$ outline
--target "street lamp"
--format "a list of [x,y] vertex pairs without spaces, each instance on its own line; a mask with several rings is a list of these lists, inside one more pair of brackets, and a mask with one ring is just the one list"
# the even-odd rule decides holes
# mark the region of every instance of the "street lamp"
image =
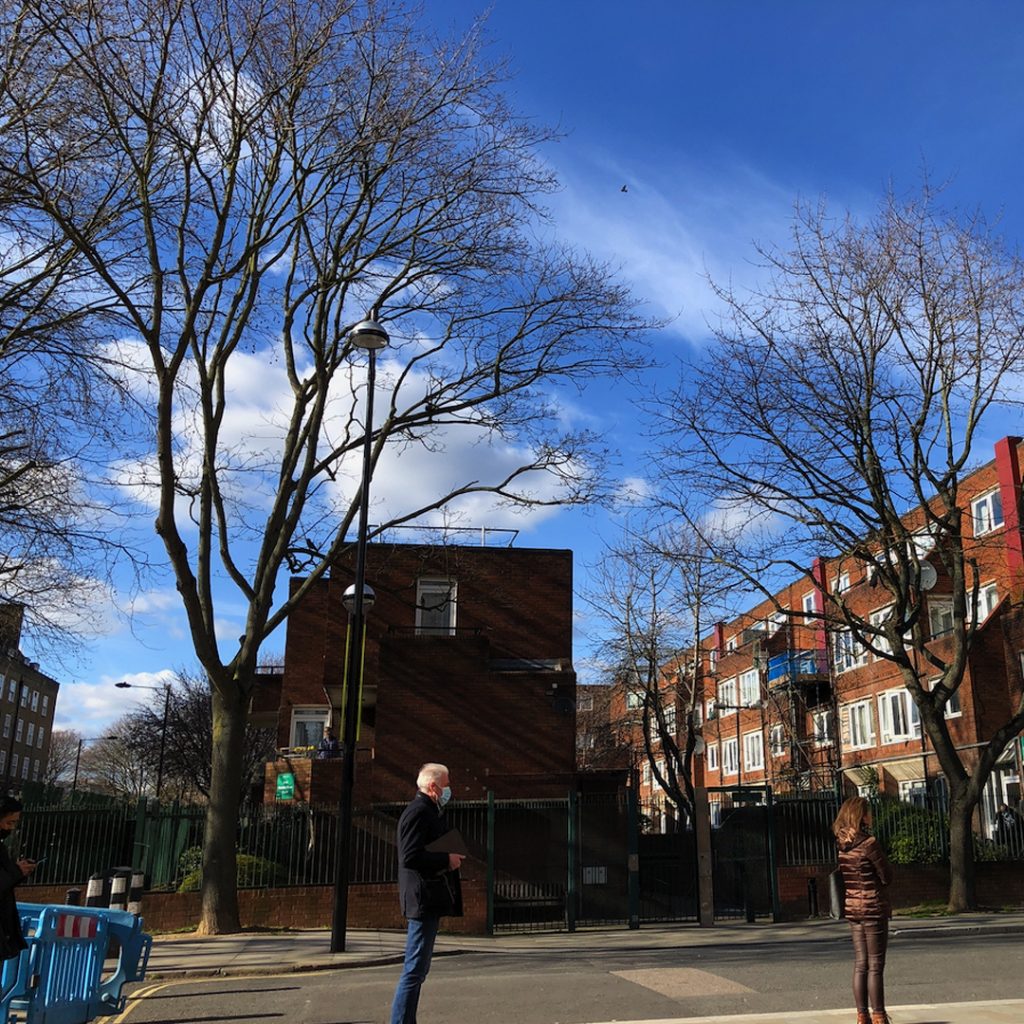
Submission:
[[345,604],[350,616],[344,680],[342,739],[344,764],[339,806],[339,825],[331,942],[331,953],[345,952],[351,846],[352,842],[352,812],[358,720],[361,708],[364,618],[373,601],[373,593],[365,583],[365,561],[368,527],[369,489],[372,472],[372,430],[376,353],[387,346],[390,336],[372,317],[357,324],[348,337],[353,347],[368,351],[367,391],[359,514],[356,548],[354,585],[346,590]]
[[171,689],[169,683],[161,687],[156,687],[122,681],[115,684],[117,688],[126,689],[130,688],[150,690],[154,692],[164,692],[164,703],[156,784],[156,799],[159,804],[163,775]]

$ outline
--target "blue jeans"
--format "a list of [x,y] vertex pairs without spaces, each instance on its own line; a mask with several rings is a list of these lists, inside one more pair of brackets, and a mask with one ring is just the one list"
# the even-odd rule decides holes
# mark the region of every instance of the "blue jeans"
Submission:
[[439,926],[439,917],[426,917],[419,920],[409,920],[403,970],[396,991],[392,1007],[391,1024],[415,1024],[420,990],[430,968],[433,950]]

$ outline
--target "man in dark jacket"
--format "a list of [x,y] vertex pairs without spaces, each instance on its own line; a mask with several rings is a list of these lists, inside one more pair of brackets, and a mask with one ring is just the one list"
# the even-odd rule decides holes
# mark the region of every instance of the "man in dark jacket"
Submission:
[[420,991],[429,970],[441,916],[462,915],[461,887],[458,872],[463,859],[460,854],[426,848],[450,832],[443,810],[451,796],[449,772],[443,764],[429,763],[422,766],[417,777],[417,794],[402,813],[398,823],[397,842],[400,904],[408,925],[403,972],[397,987],[392,1007],[391,1024],[415,1024]]
[[[13,891],[35,868],[35,862],[25,858],[13,859],[4,844],[0,841],[0,959],[7,960],[18,956],[21,951],[27,947],[21,928],[20,916]],[[7,797],[0,800],[0,840],[6,839],[19,825],[23,805],[13,797]]]

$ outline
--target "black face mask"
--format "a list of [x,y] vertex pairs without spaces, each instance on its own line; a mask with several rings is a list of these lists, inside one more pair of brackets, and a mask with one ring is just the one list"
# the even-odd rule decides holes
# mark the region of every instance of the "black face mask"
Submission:
[[0,839],[4,839],[8,837],[13,833],[14,829],[10,828],[0,828]]

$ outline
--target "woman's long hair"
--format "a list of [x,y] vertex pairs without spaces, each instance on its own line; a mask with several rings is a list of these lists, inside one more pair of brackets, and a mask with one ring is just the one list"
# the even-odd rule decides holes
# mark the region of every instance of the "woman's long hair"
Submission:
[[841,806],[832,827],[833,834],[838,837],[843,833],[848,834],[859,832],[871,810],[869,801],[865,798],[860,796],[847,798]]

